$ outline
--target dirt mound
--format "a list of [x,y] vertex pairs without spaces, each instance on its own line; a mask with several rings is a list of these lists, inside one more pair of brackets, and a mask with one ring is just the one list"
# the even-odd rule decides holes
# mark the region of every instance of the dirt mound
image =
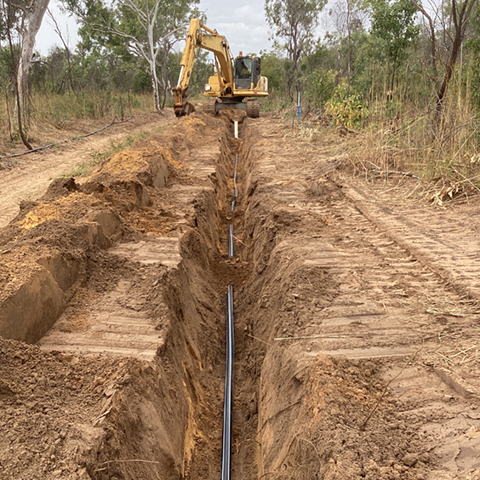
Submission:
[[[132,148],[114,155],[98,172],[79,185],[72,179],[60,179],[53,182],[46,193],[39,201],[24,203],[20,213],[0,234],[0,245],[4,262],[1,274],[4,281],[0,297],[0,334],[10,338],[34,342],[41,338],[63,311],[77,284],[85,279],[85,265],[88,258],[121,238],[132,238],[148,229],[148,213],[144,209],[153,205],[152,195],[167,185],[168,178],[182,175],[182,162],[178,159],[190,149],[209,141],[214,134],[218,138],[215,128],[211,128],[210,135],[205,135],[205,122],[200,118],[189,117],[173,129],[141,141]],[[224,125],[221,121],[217,121],[216,128]],[[175,212],[165,212],[167,217]]]
[[[0,235],[2,290],[0,296],[0,332],[2,336],[34,343],[39,340],[64,311],[61,330],[65,334],[95,330],[88,309],[101,304],[102,294],[113,295],[120,285],[128,284],[127,294],[121,301],[123,310],[149,316],[157,329],[158,355],[150,364],[131,359],[94,355],[85,357],[74,354],[49,353],[13,340],[1,340],[1,369],[0,402],[7,413],[1,424],[10,432],[1,445],[0,471],[5,479],[66,478],[76,479],[149,478],[178,478],[187,476],[197,442],[211,427],[210,423],[221,411],[222,331],[217,320],[224,300],[219,295],[222,279],[213,277],[210,267],[218,258],[217,201],[212,181],[200,170],[196,152],[204,145],[213,173],[227,143],[226,136],[230,122],[220,119],[210,121],[200,115],[179,120],[174,128],[140,141],[130,149],[116,154],[93,175],[78,183],[71,179],[55,181],[39,201],[23,203],[21,212]],[[173,270],[112,254],[107,249],[120,241],[148,242],[160,234],[179,239],[182,262]],[[217,471],[219,450],[215,446],[209,454]],[[212,365],[220,369],[211,381]]]
[[37,347],[0,338],[0,401],[2,405],[1,429],[4,433],[0,441],[0,471],[5,479],[21,478],[38,479],[50,478],[89,479],[85,468],[94,459],[95,449],[104,441],[106,433],[101,426],[106,412],[110,408],[112,400],[128,382],[129,372],[135,365],[133,360],[99,359],[90,359],[74,356],[43,352]]
[[[319,355],[312,364],[305,368],[298,360],[304,356],[296,348],[290,347],[281,352],[271,353],[266,361],[262,383],[263,396],[261,434],[265,454],[263,465],[266,472],[277,472],[280,477],[296,479],[317,477],[327,479],[346,478],[389,479],[394,478],[423,479],[431,459],[428,446],[415,437],[416,427],[406,423],[402,417],[397,415],[398,407],[389,394],[381,374],[382,362],[368,360],[355,362]],[[280,443],[273,440],[281,436],[285,440]],[[283,411],[282,417],[278,419],[278,413]],[[275,399],[282,398],[280,405]]]

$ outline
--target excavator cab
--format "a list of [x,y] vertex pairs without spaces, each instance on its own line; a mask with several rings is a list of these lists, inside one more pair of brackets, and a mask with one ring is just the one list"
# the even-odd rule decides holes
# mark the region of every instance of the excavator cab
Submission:
[[235,58],[234,78],[235,84],[235,89],[253,89],[257,87],[260,77],[261,70],[260,57],[239,56]]

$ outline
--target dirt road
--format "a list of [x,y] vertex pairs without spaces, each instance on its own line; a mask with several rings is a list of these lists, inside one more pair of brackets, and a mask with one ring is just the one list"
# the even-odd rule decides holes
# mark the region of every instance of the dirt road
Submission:
[[[341,137],[324,130],[318,139],[305,139],[277,118],[244,119],[240,113],[223,112],[217,119],[198,113],[114,156],[102,168],[81,182],[56,181],[39,200],[26,205],[15,221],[1,231],[0,334],[13,340],[0,340],[0,429],[0,474],[7,479],[215,479],[220,477],[224,375],[226,287],[233,284],[235,319],[235,378],[233,416],[232,478],[323,479],[480,479],[480,364],[479,203],[452,204],[443,209],[429,204],[421,193],[423,186],[409,177],[377,178],[369,174],[356,177],[346,168]],[[234,231],[235,259],[228,256],[229,225]],[[233,171],[238,154],[238,198],[234,198]],[[233,120],[240,120],[240,139],[233,138]]]
[[120,144],[129,136],[155,130],[172,122],[174,118],[172,112],[167,112],[161,117],[156,114],[140,114],[132,117],[128,122],[116,124],[96,135],[57,146],[45,151],[34,153],[8,160],[10,168],[0,169],[0,203],[2,207],[0,213],[0,228],[6,226],[10,220],[18,214],[20,201],[34,200],[44,194],[51,181],[59,176],[69,174],[78,164],[87,164],[92,162],[92,153],[101,153],[109,150],[113,144]]

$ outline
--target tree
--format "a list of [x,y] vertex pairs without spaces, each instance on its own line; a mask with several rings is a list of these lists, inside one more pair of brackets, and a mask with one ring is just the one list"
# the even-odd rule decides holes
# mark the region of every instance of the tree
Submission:
[[[16,114],[18,123],[19,133],[24,144],[28,149],[32,149],[32,147],[29,143],[23,127],[24,111],[26,92],[22,92],[20,88],[19,77],[19,67],[17,67],[15,60],[16,56],[15,53],[16,47],[13,40],[14,30],[14,25],[18,23],[18,9],[15,9],[11,3],[6,0],[2,0],[2,17],[5,23],[5,32],[9,47],[10,53],[10,60],[12,68],[14,89],[15,89],[16,108],[17,110]],[[21,52],[24,53],[24,49],[22,48]],[[24,24],[20,21],[20,25]]]
[[443,78],[439,75],[439,64],[438,41],[436,19],[440,17],[439,10],[432,12],[424,7],[423,4],[416,0],[409,0],[422,15],[427,23],[430,35],[430,56],[432,68],[432,79],[434,84],[436,100],[437,118],[440,118],[443,107],[444,99],[458,59],[465,36],[469,18],[475,5],[478,0],[466,0],[458,2],[455,0],[451,0],[450,4],[440,6],[439,9],[443,7],[447,6],[449,10],[448,31],[444,28],[443,36],[446,40],[444,46],[447,56]]
[[[28,119],[26,108],[28,99],[28,78],[32,62],[33,50],[35,44],[36,36],[39,30],[50,0],[33,0],[28,3],[22,0],[15,2],[11,0],[3,0],[0,18],[0,38],[6,38],[9,44],[13,47],[13,39],[15,34],[19,35],[20,53],[17,64],[14,55],[15,49],[11,48],[12,62],[15,66],[14,70],[15,84],[18,100],[17,104],[19,121],[24,121]],[[25,143],[24,135],[21,133]]]
[[[97,0],[80,5],[73,0],[69,0],[69,8],[80,15],[83,23],[83,32],[95,32],[96,39],[103,37],[103,46],[115,44],[112,40],[112,36],[118,37],[124,41],[128,52],[144,61],[151,79],[155,108],[159,113],[163,109],[166,93],[169,88],[167,70],[169,55],[174,45],[183,35],[183,27],[193,13],[193,9],[199,0],[182,0],[178,1],[164,0],[116,0],[110,5]],[[156,68],[160,66],[160,75]]]
[[25,105],[28,98],[28,77],[31,65],[36,36],[41,26],[44,15],[48,7],[50,0],[34,0],[29,4],[20,3],[14,5],[23,11],[23,19],[20,32],[22,39],[22,45],[18,68],[18,76],[17,80],[20,99],[20,106],[24,114]]
[[359,30],[363,29],[364,13],[360,8],[358,0],[338,0],[329,11],[329,15],[331,18],[336,31],[341,40],[346,39],[347,48],[346,59],[346,73],[348,86],[350,86],[351,81],[350,81],[353,69],[353,49],[354,45],[353,36]]
[[470,31],[466,43],[466,50],[472,57],[468,67],[471,77],[471,91],[472,99],[477,109],[480,110],[480,71],[478,68],[480,61],[480,6],[478,3],[471,14]]
[[389,97],[390,99],[394,89],[396,72],[401,63],[405,59],[407,48],[418,38],[419,28],[415,23],[416,7],[408,0],[398,0],[389,2],[388,0],[371,0],[370,5],[372,12],[371,29],[371,33],[378,38],[384,41],[386,45],[388,62],[387,67],[387,89],[390,93]]
[[310,49],[313,43],[314,31],[318,24],[318,17],[320,12],[326,3],[326,0],[265,0],[265,6],[266,18],[270,28],[273,32],[274,37],[278,37],[280,41],[275,41],[276,45],[285,48],[290,64],[287,73],[286,90],[286,94],[291,96],[293,86],[299,89],[298,80],[298,73],[300,62],[303,57]]

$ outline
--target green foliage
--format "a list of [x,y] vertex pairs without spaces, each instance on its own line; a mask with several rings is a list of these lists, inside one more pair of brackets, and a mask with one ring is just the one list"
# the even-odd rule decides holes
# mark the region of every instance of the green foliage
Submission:
[[328,100],[331,98],[335,87],[336,79],[338,72],[331,70],[324,70],[318,67],[314,71],[308,74],[305,79],[305,95],[314,108],[323,108]]
[[318,17],[320,12],[326,4],[326,0],[265,0],[265,11],[266,19],[272,32],[276,47],[284,49],[286,53],[287,59],[291,62],[290,67],[286,73],[286,89],[288,94],[291,94],[292,87],[299,88],[295,84],[298,80],[299,75],[298,71],[300,63],[303,57],[311,51],[311,47],[315,44],[313,33],[318,23]]
[[[151,78],[150,85],[153,91],[156,109],[160,110],[164,105],[171,81],[171,53],[176,42],[184,38],[185,33],[182,27],[193,16],[198,16],[197,4],[200,0],[153,0],[149,3],[142,0],[115,0],[111,3],[107,0],[66,0],[70,10],[80,16],[82,23],[79,33],[82,39],[82,48],[88,55],[92,55],[98,59],[108,56],[118,62],[128,65],[132,69],[148,72]],[[143,74],[135,81],[134,75],[123,74],[116,78],[117,84],[130,75],[130,81],[138,86],[146,85]]]
[[285,91],[285,71],[287,67],[287,60],[278,56],[272,52],[260,51],[262,75],[267,77],[268,80],[269,92],[275,94]]
[[372,10],[372,16],[371,33],[375,36],[385,41],[388,46],[388,54],[396,63],[404,58],[407,47],[418,37],[420,27],[415,22],[416,8],[410,0],[398,0],[391,2],[387,0],[370,0],[369,4]]
[[378,39],[384,42],[386,55],[388,60],[388,69],[389,83],[388,88],[393,91],[394,87],[395,74],[400,64],[406,57],[408,47],[419,37],[420,26],[415,24],[415,17],[417,10],[413,3],[409,0],[398,0],[394,1],[384,0],[369,0],[372,21],[371,28],[371,34]]
[[12,64],[10,54],[10,50],[7,46],[3,47],[0,44],[0,87],[4,88],[11,83],[11,80],[13,76],[12,71]]
[[353,92],[345,81],[335,87],[333,95],[326,104],[326,113],[333,118],[336,125],[344,125],[348,128],[356,128],[360,126],[363,120],[365,120],[368,116],[368,109],[361,94]]
[[467,58],[468,62],[464,67],[465,74],[463,78],[470,78],[470,92],[473,104],[480,113],[480,70],[478,66],[480,62],[480,6],[478,3],[472,15],[470,37],[465,43],[466,51],[469,55]]
[[[210,53],[204,50],[200,50],[197,55],[191,76],[188,89],[189,95],[192,97],[196,95],[203,94],[205,85],[208,81],[209,77],[213,75],[214,69],[212,61],[208,57]],[[177,83],[180,71],[180,64],[182,53],[180,52],[175,52],[170,54],[168,65],[168,77],[170,85],[176,85]]]

